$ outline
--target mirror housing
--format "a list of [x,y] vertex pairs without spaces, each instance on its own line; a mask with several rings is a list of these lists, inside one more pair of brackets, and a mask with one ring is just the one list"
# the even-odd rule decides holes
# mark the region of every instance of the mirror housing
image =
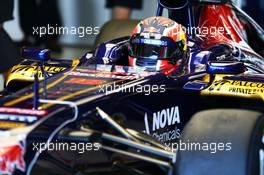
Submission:
[[222,62],[208,62],[206,66],[206,72],[209,74],[239,74],[243,73],[247,70],[245,66],[242,62],[230,62],[224,61]]
[[21,56],[24,58],[33,59],[35,61],[41,61],[41,62],[50,60],[51,56],[50,58],[51,53],[49,49],[45,49],[31,48],[22,48],[21,52]]

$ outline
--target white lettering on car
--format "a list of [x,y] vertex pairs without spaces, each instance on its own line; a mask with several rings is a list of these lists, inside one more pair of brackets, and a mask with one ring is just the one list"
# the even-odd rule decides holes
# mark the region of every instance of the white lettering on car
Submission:
[[[153,117],[152,130],[153,131],[164,128],[167,126],[169,126],[173,125],[177,123],[178,123],[179,125],[180,121],[179,107],[177,106],[169,108],[165,109],[164,109],[160,111],[153,113]],[[146,112],[144,118],[146,133],[149,134],[150,134],[149,128],[148,117]]]

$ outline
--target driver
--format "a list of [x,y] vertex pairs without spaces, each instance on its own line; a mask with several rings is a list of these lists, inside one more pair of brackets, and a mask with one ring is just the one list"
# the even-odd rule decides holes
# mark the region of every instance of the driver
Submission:
[[163,73],[167,75],[173,72],[182,70],[182,62],[186,60],[187,48],[187,41],[186,34],[182,29],[181,25],[170,19],[165,17],[160,16],[158,17],[152,17],[145,19],[138,24],[134,29],[131,37],[123,38],[116,39],[106,43],[100,44],[96,49],[94,55],[86,54],[85,59],[88,59],[85,64],[109,64],[128,65],[142,70],[149,71],[155,71]]
[[181,26],[181,25],[172,20],[165,17],[150,17],[140,22],[135,28],[132,35],[129,40],[128,49],[129,65],[147,71],[156,71],[161,72],[165,74],[170,74],[176,71],[181,68],[181,64],[186,57],[187,47],[187,42],[186,35]]

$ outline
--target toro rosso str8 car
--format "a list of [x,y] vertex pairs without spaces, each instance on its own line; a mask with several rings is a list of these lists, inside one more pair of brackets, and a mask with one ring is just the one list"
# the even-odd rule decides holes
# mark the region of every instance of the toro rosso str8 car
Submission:
[[[134,174],[221,175],[262,175],[264,171],[264,149],[263,145],[264,113],[264,87],[263,30],[248,16],[227,1],[172,1],[160,0],[158,3],[157,16],[161,16],[163,9],[169,10],[169,17],[175,20],[180,10],[187,11],[188,25],[207,26],[217,25],[229,29],[229,34],[214,37],[206,36],[188,35],[188,53],[181,72],[176,72],[168,75],[157,72],[151,72],[126,65],[127,61],[126,37],[100,44],[94,52],[85,54],[83,58],[70,61],[50,58],[49,50],[33,49],[23,49],[22,56],[26,59],[12,69],[7,80],[7,94],[1,98],[0,117],[1,138],[0,147],[0,174]],[[17,88],[28,86],[17,91]]]

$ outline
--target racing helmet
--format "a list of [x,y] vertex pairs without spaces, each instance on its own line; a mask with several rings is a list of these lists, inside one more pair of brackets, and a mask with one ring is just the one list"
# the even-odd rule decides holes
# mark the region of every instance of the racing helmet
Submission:
[[129,65],[134,67],[148,71],[157,71],[161,72],[165,74],[169,74],[173,72],[178,69],[181,64],[183,57],[184,59],[186,54],[187,48],[187,43],[186,34],[182,29],[181,25],[172,20],[168,18],[159,16],[160,17],[152,17],[145,19],[138,24],[134,29],[131,37],[130,37],[128,49],[129,53]]

